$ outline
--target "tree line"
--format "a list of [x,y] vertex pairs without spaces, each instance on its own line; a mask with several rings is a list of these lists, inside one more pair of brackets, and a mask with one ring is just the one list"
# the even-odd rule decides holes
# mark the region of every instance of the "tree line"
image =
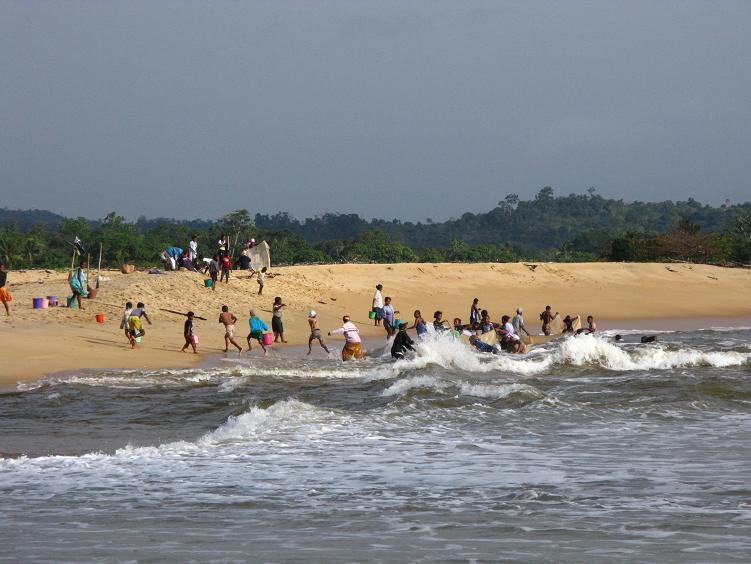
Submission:
[[235,210],[216,220],[140,219],[132,222],[112,211],[103,219],[68,218],[40,210],[23,211],[0,209],[0,259],[12,268],[60,268],[69,263],[72,250],[70,243],[77,236],[87,244],[93,258],[98,259],[99,243],[103,243],[103,266],[114,267],[126,262],[144,266],[159,264],[161,251],[170,246],[186,248],[191,236],[198,235],[199,250],[209,257],[221,234],[226,233],[239,242],[252,238],[269,241],[273,264],[430,262],[597,261],[682,261],[730,265],[751,263],[751,203],[713,207],[690,199],[684,202],[628,202],[604,198],[591,189],[584,195],[555,196],[551,187],[544,187],[532,200],[524,201],[514,194],[506,196],[494,209],[483,213],[470,213],[442,222],[407,222],[378,219],[366,220],[355,214],[329,214],[300,221],[285,213],[252,216],[247,210]]

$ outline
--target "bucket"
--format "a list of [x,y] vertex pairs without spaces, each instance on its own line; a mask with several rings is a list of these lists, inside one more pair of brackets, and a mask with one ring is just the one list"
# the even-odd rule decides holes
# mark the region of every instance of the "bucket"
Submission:
[[46,298],[42,298],[42,309],[44,309],[48,308],[49,304],[49,300]]
[[395,319],[394,323],[394,327],[398,328],[401,323],[403,323],[404,322],[400,319]]
[[198,335],[195,335],[195,334],[191,336],[191,340],[193,345],[196,346],[199,344],[199,339]]
[[66,299],[67,307],[70,308],[76,307],[77,303],[76,298],[75,300],[74,296],[68,295]]
[[48,303],[49,307],[56,307],[58,304],[58,298],[55,296],[47,296]]
[[272,333],[264,333],[262,337],[262,341],[264,345],[269,346],[267,345],[272,345],[273,341],[273,337]]
[[141,343],[142,339],[142,336],[138,336],[133,339],[137,342],[135,343]]
[[104,323],[105,319],[105,315],[102,313],[97,313],[95,316],[96,322],[99,323]]
[[370,319],[372,320],[376,318],[376,312],[372,310],[368,313],[369,320]]
[[95,289],[89,288],[88,291],[88,299],[94,299],[97,297],[98,293],[98,289],[94,288]]
[[213,279],[208,278],[206,279],[204,279],[204,283],[205,287],[210,288],[211,288],[213,283],[212,280]]
[[33,308],[35,309],[39,309],[43,308],[43,302],[44,298],[33,298]]

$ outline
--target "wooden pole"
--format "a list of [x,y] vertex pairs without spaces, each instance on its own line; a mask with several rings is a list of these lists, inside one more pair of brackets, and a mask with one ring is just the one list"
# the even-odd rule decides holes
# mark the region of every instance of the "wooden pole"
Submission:
[[68,276],[68,280],[70,281],[72,277],[77,251],[74,246],[72,256],[71,267]]
[[100,242],[99,257],[98,265],[97,278],[96,286],[97,290],[99,288],[101,273],[102,252],[103,248],[103,244],[104,243]]

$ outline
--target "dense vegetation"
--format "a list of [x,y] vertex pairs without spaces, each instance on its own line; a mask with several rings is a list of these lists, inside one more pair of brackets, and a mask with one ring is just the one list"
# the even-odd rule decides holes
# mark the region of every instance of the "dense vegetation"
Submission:
[[751,203],[713,207],[690,199],[685,202],[629,202],[603,198],[590,189],[586,195],[555,196],[552,189],[546,186],[532,200],[523,201],[513,194],[505,197],[495,208],[485,213],[469,213],[444,222],[409,222],[375,219],[368,221],[355,214],[329,214],[300,221],[284,213],[251,216],[246,210],[236,210],[215,221],[140,218],[132,223],[113,212],[97,222],[81,218],[67,218],[39,210],[21,211],[0,209],[0,258],[12,268],[35,267],[62,267],[69,263],[72,249],[70,243],[77,235],[87,244],[93,258],[97,258],[100,241],[103,245],[103,264],[112,267],[128,261],[141,265],[158,265],[160,252],[171,244],[185,248],[193,233],[199,236],[199,249],[208,255],[222,232],[231,234],[233,240],[266,239],[271,246],[274,264],[337,262],[504,262],[522,260],[583,261],[657,261],[674,260],[720,264],[748,264],[751,260]]

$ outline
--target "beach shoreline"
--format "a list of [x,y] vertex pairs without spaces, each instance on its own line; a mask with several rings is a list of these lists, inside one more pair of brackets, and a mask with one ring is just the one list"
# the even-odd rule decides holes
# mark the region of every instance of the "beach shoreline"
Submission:
[[[205,288],[201,274],[186,272],[152,275],[141,272],[125,275],[113,270],[105,271],[98,298],[86,301],[84,310],[63,308],[32,309],[33,297],[57,295],[62,303],[68,293],[65,273],[45,270],[9,271],[12,317],[0,316],[0,333],[6,353],[0,387],[6,390],[20,381],[71,370],[192,368],[222,357],[223,333],[217,319],[222,304],[227,304],[238,318],[237,339],[245,348],[247,309],[253,306],[270,326],[272,298],[279,294],[288,305],[284,314],[286,345],[275,345],[277,355],[289,347],[305,347],[309,333],[306,320],[309,309],[316,309],[323,334],[338,326],[344,313],[350,314],[366,339],[385,338],[384,330],[367,319],[375,284],[384,283],[384,296],[391,295],[403,321],[413,321],[412,311],[419,308],[429,322],[435,309],[441,309],[447,321],[459,316],[466,324],[472,297],[480,297],[480,308],[488,308],[494,320],[522,305],[529,330],[539,332],[538,314],[548,303],[563,314],[595,315],[600,329],[688,330],[718,326],[751,325],[751,270],[716,267],[706,265],[619,263],[551,263],[433,264],[362,264],[275,267],[268,277],[264,296],[257,296],[257,284],[244,273],[234,272],[229,286],[222,285],[215,292]],[[132,351],[119,327],[122,305],[127,301],[144,301],[154,325],[144,324],[147,332],[142,344]],[[161,310],[194,311],[208,320],[197,322],[200,355],[181,352],[183,317]],[[99,325],[94,319],[96,313],[105,313],[105,322]],[[341,340],[329,338],[329,342],[341,348]]]

